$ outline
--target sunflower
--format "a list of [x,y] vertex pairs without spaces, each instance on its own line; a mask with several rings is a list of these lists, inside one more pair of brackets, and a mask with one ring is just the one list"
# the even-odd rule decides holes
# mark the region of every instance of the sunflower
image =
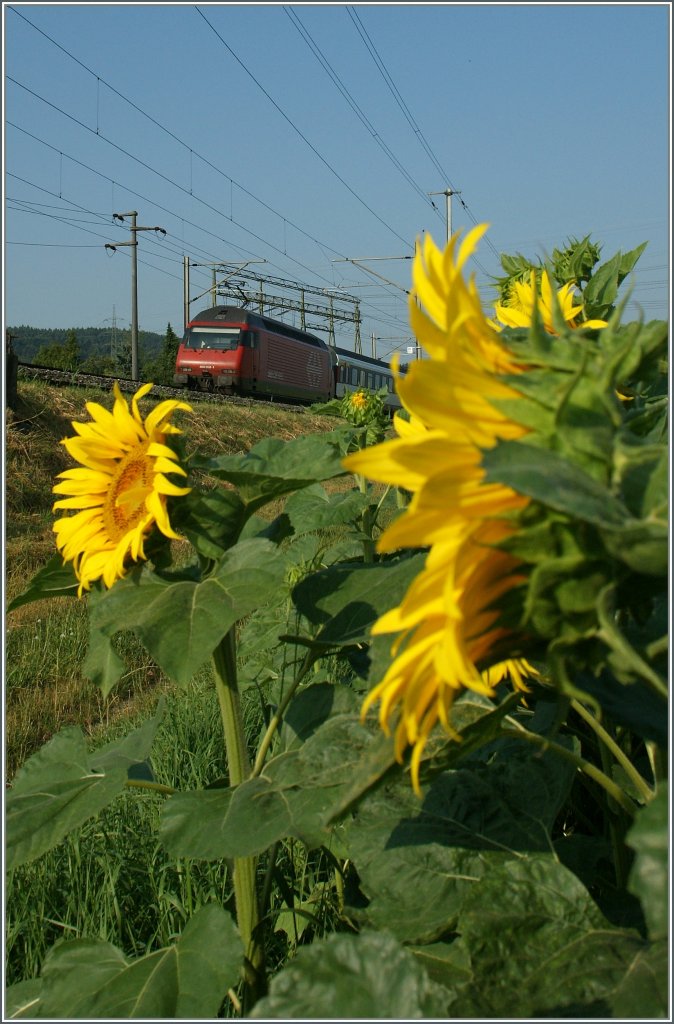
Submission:
[[582,303],[578,304],[573,281],[567,283],[555,293],[547,271],[542,270],[539,290],[537,286],[536,271],[532,270],[529,283],[515,281],[506,303],[495,303],[495,314],[502,325],[509,327],[526,327],[531,324],[534,306],[536,301],[546,331],[551,334],[556,334],[553,324],[553,310],[556,303],[567,325],[573,327],[601,328],[607,326],[607,322],[599,319],[593,320],[582,320],[583,307]]
[[457,249],[459,234],[453,236],[443,254],[427,235],[415,256],[410,311],[412,330],[431,358],[415,361],[404,378],[396,377],[396,389],[410,420],[397,415],[394,424],[398,437],[346,457],[345,468],[413,492],[409,507],[379,538],[378,551],[388,552],[403,548],[430,547],[424,568],[410,586],[401,604],[381,617],[372,629],[374,634],[398,633],[390,650],[394,658],[385,675],[364,700],[362,715],[379,700],[379,721],[388,734],[395,718],[395,753],[401,763],[406,749],[412,745],[411,772],[414,788],[419,792],[419,763],[429,733],[438,721],[450,736],[458,738],[451,724],[451,708],[458,694],[466,689],[492,696],[499,681],[508,676],[517,689],[526,689],[525,678],[537,673],[524,659],[508,659],[482,671],[479,666],[494,660],[493,650],[509,636],[499,623],[495,602],[523,580],[516,559],[497,546],[516,529],[504,514],[524,508],[529,500],[502,484],[485,483],[481,453],[503,439],[520,439],[527,430],[499,409],[499,400],[518,398],[518,393],[500,379],[500,375],[522,372],[491,323],[485,317],[473,278],[466,282],[461,271],[487,226],[476,226]]
[[91,423],[72,422],[76,435],[61,442],[79,466],[61,473],[53,491],[67,496],[54,503],[53,510],[77,510],[74,514],[56,520],[53,527],[57,546],[65,562],[72,561],[79,581],[78,597],[100,578],[108,589],[125,574],[128,561],[145,559],[144,542],[155,524],[167,538],[182,539],[171,528],[166,506],[167,497],[186,495],[191,489],[174,484],[165,474],[187,475],[177,460],[177,454],[165,443],[168,435],[181,432],[169,422],[176,409],[192,410],[185,402],[170,400],[159,403],[143,421],[137,401],[151,390],[152,384],[144,384],[131,399],[131,411],[116,382],[113,391],[115,398],[112,413],[94,401],[85,405],[91,417]]
[[368,405],[369,399],[367,392],[363,391],[356,391],[350,395],[350,404],[354,409],[359,410],[365,409]]

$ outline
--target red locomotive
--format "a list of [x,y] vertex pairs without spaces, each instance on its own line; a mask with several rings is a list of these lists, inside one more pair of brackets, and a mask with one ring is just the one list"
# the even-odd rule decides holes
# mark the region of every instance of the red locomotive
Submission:
[[391,368],[382,361],[330,347],[316,336],[260,314],[239,307],[217,306],[199,312],[187,325],[177,354],[174,383],[188,388],[303,403],[324,402],[361,387],[374,391],[383,385],[388,387],[387,405],[398,408],[400,404],[394,389]]
[[315,336],[283,323],[241,308],[218,306],[200,312],[187,325],[177,356],[174,383],[192,388],[304,402],[323,402],[334,396],[334,360],[327,344]]

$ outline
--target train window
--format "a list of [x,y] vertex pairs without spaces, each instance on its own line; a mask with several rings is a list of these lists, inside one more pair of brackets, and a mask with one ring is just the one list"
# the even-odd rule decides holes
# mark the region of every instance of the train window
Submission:
[[235,350],[240,344],[242,332],[238,329],[204,328],[193,328],[187,330],[183,343],[186,348],[193,349]]

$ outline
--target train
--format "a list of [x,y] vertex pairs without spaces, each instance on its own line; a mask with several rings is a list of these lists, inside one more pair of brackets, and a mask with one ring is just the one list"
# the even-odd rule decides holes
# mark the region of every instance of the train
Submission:
[[244,308],[227,306],[216,306],[200,311],[187,324],[176,357],[174,384],[178,387],[305,404],[322,403],[360,389],[375,391],[386,387],[385,404],[391,412],[401,406],[395,390],[393,373],[387,362],[329,345],[314,334]]

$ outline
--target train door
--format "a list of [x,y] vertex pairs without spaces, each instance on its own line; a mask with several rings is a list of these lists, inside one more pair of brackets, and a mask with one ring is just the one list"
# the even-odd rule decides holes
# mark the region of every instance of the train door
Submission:
[[247,375],[249,380],[249,387],[251,391],[264,391],[263,383],[266,379],[266,337],[262,332],[249,329],[246,348],[249,359],[249,371]]

